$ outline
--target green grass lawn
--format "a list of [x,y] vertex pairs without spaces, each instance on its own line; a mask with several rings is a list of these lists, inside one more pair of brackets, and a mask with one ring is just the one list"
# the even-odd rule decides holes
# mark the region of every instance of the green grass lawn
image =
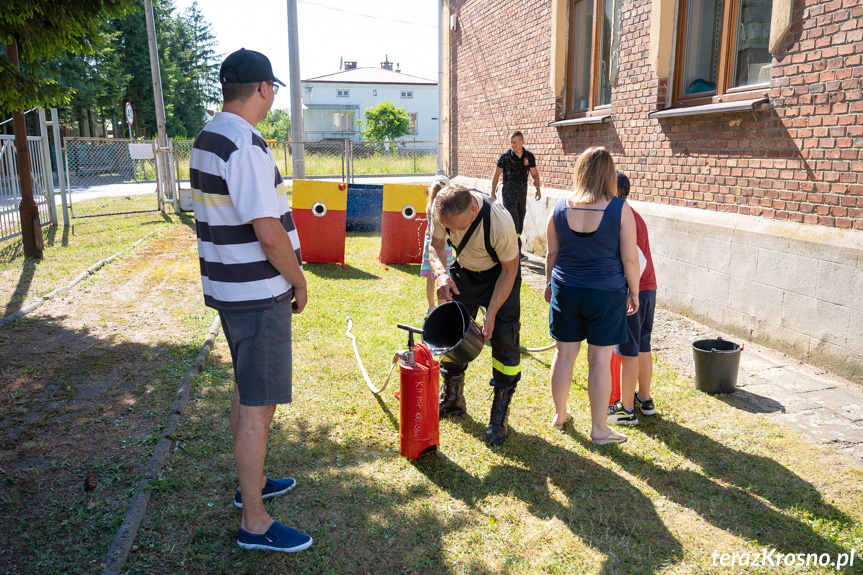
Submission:
[[[294,403],[279,408],[271,432],[266,472],[274,476],[292,475],[299,483],[294,491],[265,503],[274,518],[312,534],[316,542],[308,551],[290,555],[243,551],[234,542],[240,514],[230,503],[236,486],[228,413],[233,383],[230,359],[222,337],[195,383],[193,400],[183,420],[176,448],[158,482],[126,568],[127,573],[625,573],[766,573],[835,572],[832,568],[808,569],[779,566],[722,568],[713,564],[714,553],[827,553],[831,555],[863,549],[863,471],[762,416],[741,411],[718,398],[702,394],[663,363],[656,364],[654,393],[660,413],[627,432],[631,440],[622,446],[590,446],[585,354],[581,354],[569,403],[575,420],[561,434],[550,426],[553,408],[547,386],[552,350],[522,357],[523,378],[512,402],[509,440],[501,447],[488,448],[483,439],[491,405],[489,348],[469,367],[466,389],[468,415],[440,422],[440,456],[417,464],[399,456],[397,381],[376,398],[364,384],[344,330],[349,315],[367,368],[377,386],[383,382],[394,351],[405,346],[406,338],[396,322],[420,325],[425,308],[424,283],[415,264],[383,267],[375,261],[381,239],[366,233],[347,237],[347,272],[335,264],[305,264],[311,302],[294,323]],[[547,304],[527,286],[522,291],[522,345],[537,346],[547,343]],[[848,572],[862,572],[860,560]]]
[[148,195],[99,199],[74,202],[74,212],[76,216],[110,212],[148,210],[144,212],[91,218],[74,218],[70,226],[43,227],[43,260],[28,260],[23,257],[23,249],[20,236],[0,243],[0,301],[5,306],[0,311],[0,318],[16,311],[28,303],[57,288],[64,286],[87,268],[129,246],[152,231],[179,219],[173,214],[164,215],[156,210],[155,196]]

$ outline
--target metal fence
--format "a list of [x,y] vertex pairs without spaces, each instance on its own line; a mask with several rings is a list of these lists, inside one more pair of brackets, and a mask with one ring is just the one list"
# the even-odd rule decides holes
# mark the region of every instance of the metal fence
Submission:
[[[293,178],[293,146],[302,144],[304,153],[306,178],[340,178],[344,181],[352,182],[359,178],[387,176],[432,176],[437,170],[437,143],[431,141],[359,142],[346,140],[326,140],[295,143],[284,141],[268,141],[272,156],[282,176],[286,178]],[[189,186],[189,159],[193,140],[174,140],[173,145],[173,157],[176,181],[182,186]]]
[[158,184],[159,166],[156,160],[157,148],[153,140],[134,140],[114,138],[96,138],[70,137],[65,139],[67,184],[73,217],[78,218],[153,211],[161,209]]
[[[14,135],[0,135],[0,241],[21,235],[21,223],[19,213],[19,205],[22,199]],[[28,136],[27,140],[34,199],[37,204],[40,222],[43,227],[55,223],[50,203],[53,190],[53,177],[49,159],[46,163],[42,142],[44,137]]]

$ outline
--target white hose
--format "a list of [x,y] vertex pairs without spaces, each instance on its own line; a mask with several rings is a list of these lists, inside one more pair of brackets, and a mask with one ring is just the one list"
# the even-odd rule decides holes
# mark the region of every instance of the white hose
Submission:
[[347,326],[346,336],[350,338],[352,341],[353,348],[357,362],[366,384],[374,395],[378,395],[384,391],[390,380],[395,366],[399,359],[399,355],[395,352],[393,359],[388,375],[382,386],[378,390],[372,383],[368,375],[360,356],[355,337],[351,332],[352,330],[352,321],[350,317],[347,317],[348,327]]
[[520,351],[531,352],[539,352],[554,348],[556,346],[556,342],[551,343],[551,344],[541,347],[529,348],[524,346],[520,346]]
[[[532,348],[523,346],[519,346],[520,351],[529,352],[529,353],[546,351],[555,347],[557,342],[553,342],[545,346]],[[487,310],[482,306],[480,306],[479,310],[483,313],[483,319]]]

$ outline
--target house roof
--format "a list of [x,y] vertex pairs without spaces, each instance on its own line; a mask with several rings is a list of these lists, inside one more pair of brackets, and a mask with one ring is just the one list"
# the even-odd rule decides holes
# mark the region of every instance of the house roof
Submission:
[[341,83],[364,84],[421,85],[437,85],[434,81],[382,68],[368,67],[363,67],[303,80],[306,83]]

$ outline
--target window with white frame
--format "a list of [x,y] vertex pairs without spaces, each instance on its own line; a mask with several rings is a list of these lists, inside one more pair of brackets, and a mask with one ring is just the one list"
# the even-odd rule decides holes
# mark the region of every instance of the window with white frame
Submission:
[[350,95],[350,90],[348,89],[338,89],[337,92],[337,97],[349,97]]
[[333,131],[338,132],[354,132],[354,112],[338,112],[333,114]]
[[569,0],[568,9],[568,33],[565,98],[567,118],[587,114],[598,108],[610,105],[613,85],[617,67],[617,48],[620,25],[620,0]]
[[412,98],[413,96],[413,91],[411,90],[402,90],[401,93],[401,98]]
[[719,100],[751,97],[752,88],[769,84],[772,68],[772,57],[768,50],[772,7],[772,0],[680,0],[678,12],[677,51],[675,56],[674,99],[677,104],[701,104]]
[[418,130],[417,129],[417,113],[411,113],[409,114],[410,118],[410,131],[412,134],[416,134]]

